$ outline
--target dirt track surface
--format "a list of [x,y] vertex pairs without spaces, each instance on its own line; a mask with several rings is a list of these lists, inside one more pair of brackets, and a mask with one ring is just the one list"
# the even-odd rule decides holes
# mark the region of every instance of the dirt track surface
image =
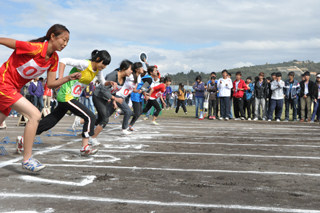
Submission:
[[[136,126],[139,131],[129,136],[120,136],[120,125],[115,123],[109,125],[99,137],[101,143],[98,154],[91,157],[80,157],[81,137],[59,136],[48,137],[43,134],[39,137],[44,143],[34,145],[34,157],[48,167],[39,173],[32,173],[21,169],[21,155],[14,154],[14,144],[1,144],[10,154],[0,156],[0,212],[15,212],[19,211],[40,212],[163,212],[320,212],[320,165],[319,144],[320,124],[235,121],[199,121],[193,118],[179,118],[165,119],[160,117],[159,122],[160,126],[151,126],[149,121],[139,121]],[[9,118],[7,122],[8,128],[0,131],[1,139],[7,136],[14,142],[17,135],[21,135],[24,127],[16,127],[17,119]],[[52,130],[52,134],[73,134],[68,129],[72,124],[74,117],[66,117]]]

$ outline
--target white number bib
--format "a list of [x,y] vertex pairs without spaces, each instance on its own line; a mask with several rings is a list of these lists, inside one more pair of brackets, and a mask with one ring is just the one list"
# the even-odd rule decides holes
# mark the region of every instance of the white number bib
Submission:
[[80,97],[80,94],[81,96],[83,90],[85,89],[87,85],[79,82],[75,83],[72,87],[72,96],[76,97]]
[[38,66],[38,65],[32,58],[31,60],[17,68],[16,69],[20,75],[22,77],[25,79],[33,79],[41,75],[45,72],[47,71],[50,66],[46,67],[42,67]]

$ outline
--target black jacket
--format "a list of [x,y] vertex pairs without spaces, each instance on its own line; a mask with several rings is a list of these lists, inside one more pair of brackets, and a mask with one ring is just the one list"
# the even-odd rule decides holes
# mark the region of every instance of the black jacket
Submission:
[[255,98],[257,98],[262,99],[262,98],[266,99],[267,97],[267,84],[268,84],[266,80],[264,78],[261,86],[260,88],[260,84],[259,81],[255,82],[254,91]]
[[[314,82],[309,80],[308,89],[308,93],[306,94],[308,97],[312,97],[313,95],[314,84],[315,84]],[[305,88],[305,81],[301,81],[300,84],[300,89],[301,87],[300,93],[300,97],[303,97],[304,96]]]
[[318,99],[318,89],[319,91],[318,84],[316,83],[314,83],[312,95],[311,96],[312,100],[317,99]]

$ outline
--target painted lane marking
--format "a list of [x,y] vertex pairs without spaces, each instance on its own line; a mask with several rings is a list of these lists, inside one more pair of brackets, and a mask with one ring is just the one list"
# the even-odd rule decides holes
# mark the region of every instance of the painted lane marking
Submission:
[[[119,161],[122,159],[111,155],[92,155],[94,156],[86,157],[78,157],[78,159],[72,159],[72,156],[66,156],[61,158],[62,161],[69,162],[86,162],[91,161],[97,163],[113,163],[117,161]],[[94,159],[97,158],[106,158],[101,160]]]
[[141,149],[145,147],[149,147],[150,146],[141,144],[137,145],[117,145],[107,144],[102,145],[106,148],[111,149],[131,149],[129,148],[137,149]]
[[[75,143],[73,142],[69,142],[65,144],[52,147],[49,147],[45,149],[34,153],[33,155],[42,155],[42,154],[50,152],[58,149],[64,146]],[[0,168],[4,167],[11,164],[23,159],[23,157],[20,157],[6,161],[0,163]],[[32,149],[35,150],[37,149]]]
[[[124,153],[143,154],[148,154],[167,155],[191,155],[196,156],[194,155],[201,156],[220,156],[237,157],[241,157],[260,158],[275,158],[294,159],[303,159],[316,160],[320,160],[320,157],[300,156],[287,156],[267,155],[258,155],[238,154],[230,154],[210,153],[197,153],[177,152],[163,152],[143,151],[139,151],[119,150],[103,150],[99,149],[99,152],[114,153]],[[64,152],[70,151],[75,151],[73,152],[77,151],[73,149],[60,149],[57,151],[66,151]]]
[[20,176],[19,178],[28,182],[38,182],[54,184],[66,185],[77,186],[84,186],[89,184],[93,182],[96,177],[97,176],[83,176],[84,178],[81,182],[77,183],[77,182],[66,181],[62,181],[47,179],[37,177],[33,176],[23,175],[25,176]]
[[179,207],[195,207],[206,208],[225,209],[248,210],[254,211],[254,210],[258,211],[281,212],[288,212],[299,213],[303,212],[316,213],[320,213],[320,210],[297,209],[287,208],[274,207],[270,206],[258,206],[236,205],[231,205],[209,204],[190,203],[178,202],[166,202],[147,200],[133,200],[127,199],[109,198],[95,197],[81,196],[67,195],[45,194],[32,194],[10,193],[0,193],[0,197],[7,198],[14,198],[12,197],[19,198],[47,198],[67,200],[86,201],[104,202],[113,203],[125,203],[129,204],[148,205],[162,206]]
[[[214,173],[223,173],[242,174],[246,174],[267,175],[280,175],[299,176],[320,177],[320,173],[303,173],[285,172],[263,171],[252,171],[230,170],[216,170],[194,169],[190,169],[168,168],[163,168],[141,167],[136,167],[116,166],[90,165],[90,168],[97,168],[112,169],[116,169],[133,170],[131,171],[140,170],[160,171],[164,171],[185,172],[193,172]],[[46,164],[46,166],[51,167],[69,167],[84,168],[88,168],[88,165],[65,164]],[[15,165],[19,165],[21,164],[15,163],[13,164]]]
[[[212,142],[214,143],[208,142],[176,142],[160,141],[156,141],[152,140],[154,141],[130,141],[133,143],[154,143],[159,144],[157,143],[168,144],[184,144],[203,145],[217,145],[236,146],[254,146],[273,147],[298,147],[315,148],[319,148],[320,146],[320,145],[302,145],[298,144],[294,145],[289,145],[283,144],[285,145],[273,144],[247,144],[229,143],[218,143]],[[103,145],[107,148],[110,148],[105,145]]]

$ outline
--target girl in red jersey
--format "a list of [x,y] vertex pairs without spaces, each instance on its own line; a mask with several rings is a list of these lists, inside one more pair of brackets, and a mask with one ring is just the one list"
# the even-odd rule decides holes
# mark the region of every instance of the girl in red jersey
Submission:
[[81,73],[75,73],[60,79],[56,80],[56,73],[59,60],[58,55],[55,51],[61,51],[67,46],[69,39],[69,31],[64,25],[56,24],[50,28],[45,36],[29,42],[20,41],[8,38],[0,38],[0,44],[12,49],[14,49],[14,51],[8,60],[0,68],[0,100],[0,124],[4,121],[12,109],[17,111],[29,119],[24,131],[24,153],[22,165],[23,168],[33,171],[39,171],[46,167],[32,157],[32,148],[35,135],[39,122],[41,118],[41,114],[37,108],[19,93],[20,89],[29,81],[41,75],[47,71],[47,84],[48,88],[55,88],[71,80],[78,79],[81,77]]
[[[156,111],[154,112],[153,119],[151,123],[154,125],[159,125],[156,121],[156,119],[159,114],[161,110],[161,108],[157,100],[157,99],[159,96],[165,108],[166,106],[166,104],[162,97],[162,95],[165,91],[166,87],[170,86],[171,84],[171,80],[169,77],[165,77],[163,81],[165,83],[162,83],[150,89],[150,97],[146,95],[146,100],[147,98],[148,102],[145,108],[144,107],[143,113],[145,113],[149,111],[149,110],[152,106],[154,107]],[[160,81],[161,83],[161,80]]]

